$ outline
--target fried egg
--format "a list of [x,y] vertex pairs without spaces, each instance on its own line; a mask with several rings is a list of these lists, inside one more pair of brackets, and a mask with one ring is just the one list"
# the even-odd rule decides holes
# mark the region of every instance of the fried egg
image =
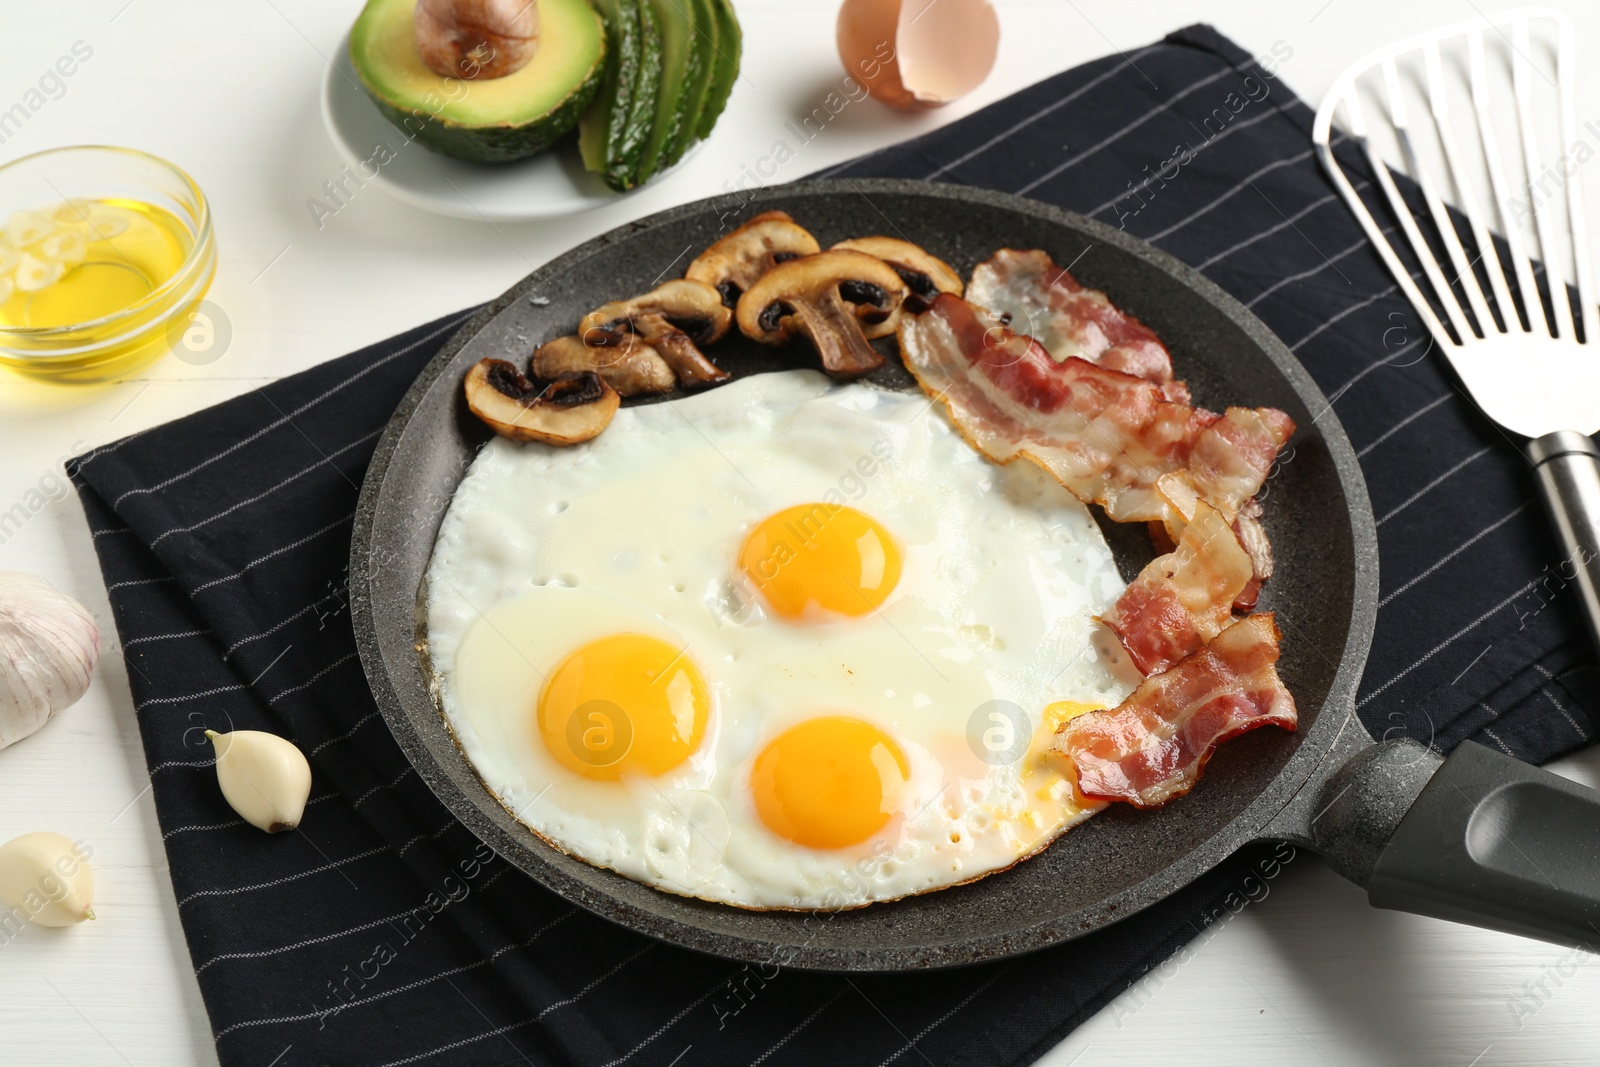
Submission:
[[970,449],[926,399],[799,370],[748,377],[707,393],[621,411],[603,436],[567,450],[495,438],[472,463],[445,516],[426,577],[426,654],[438,703],[461,748],[489,790],[524,824],[563,851],[664,890],[750,908],[839,909],[969,881],[1029,856],[1093,811],[1043,752],[1064,717],[1121,702],[1138,678],[1093,620],[1124,588],[1110,553],[1087,509],[1032,464],[996,467]]

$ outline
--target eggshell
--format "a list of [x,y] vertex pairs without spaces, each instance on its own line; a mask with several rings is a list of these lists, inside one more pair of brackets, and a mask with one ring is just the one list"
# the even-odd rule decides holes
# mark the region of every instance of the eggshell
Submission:
[[836,28],[838,48],[847,73],[861,81],[872,96],[893,107],[908,110],[938,107],[964,95],[982,83],[994,66],[998,50],[999,20],[988,0],[845,0],[841,7]]

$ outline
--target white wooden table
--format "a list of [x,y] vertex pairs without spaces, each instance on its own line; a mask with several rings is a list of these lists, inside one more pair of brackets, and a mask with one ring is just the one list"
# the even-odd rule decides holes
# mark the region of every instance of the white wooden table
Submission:
[[[359,0],[82,0],[67,5],[0,0],[0,110],[7,109],[80,40],[93,56],[0,147],[0,159],[77,142],[127,144],[170,158],[194,174],[214,205],[221,263],[211,297],[231,323],[232,343],[221,359],[200,368],[170,358],[124,382],[71,389],[36,385],[0,372],[0,512],[35,489],[56,497],[0,545],[0,568],[37,572],[89,605],[111,634],[110,612],[81,511],[58,482],[61,457],[217,402],[413,325],[497,294],[533,268],[589,236],[670,205],[719,192],[768,149],[788,117],[817,107],[842,74],[833,46],[834,4],[811,0],[739,0],[749,73],[709,145],[668,181],[599,211],[550,223],[490,226],[423,215],[369,186],[319,228],[306,204],[343,164],[322,130],[317,91],[329,56],[359,9]],[[1108,1007],[1044,1059],[1054,1066],[1199,1064],[1592,1064],[1600,1061],[1600,968],[1592,955],[1369,908],[1362,893],[1304,855],[1269,884],[1269,894]],[[210,1032],[179,927],[121,657],[104,656],[89,694],[33,738],[0,753],[0,839],[47,828],[93,843],[99,920],[64,932],[31,928],[0,946],[0,1061],[8,1065],[112,1064],[164,1067],[215,1063]],[[1341,67],[1378,42],[1510,4],[1484,0],[1287,0],[1271,4],[1241,0],[997,0],[1004,28],[1000,65],[978,93],[942,111],[907,118],[868,101],[852,104],[774,177],[784,181],[939,125],[1070,65],[1147,42],[1203,15],[1256,54],[1291,48],[1280,77],[1314,105]],[[1585,0],[1553,0],[1577,21],[1581,48],[1600,49],[1600,6]],[[1587,69],[1579,97],[1579,120],[1600,119],[1600,77]],[[1600,754],[1591,751],[1556,768],[1595,785]]]

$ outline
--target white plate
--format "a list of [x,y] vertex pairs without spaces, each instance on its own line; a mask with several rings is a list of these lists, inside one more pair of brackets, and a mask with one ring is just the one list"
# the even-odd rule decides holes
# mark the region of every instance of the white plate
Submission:
[[[373,182],[401,200],[428,211],[453,217],[499,221],[523,221],[576,214],[614,203],[621,195],[609,189],[598,177],[586,171],[571,139],[551,150],[518,162],[494,164],[471,163],[442,155],[413,140],[383,117],[364,91],[350,61],[347,34],[324,78],[321,103],[324,121],[332,142],[363,181]],[[676,166],[652,179],[649,185],[667,178],[699,150],[699,141]]]

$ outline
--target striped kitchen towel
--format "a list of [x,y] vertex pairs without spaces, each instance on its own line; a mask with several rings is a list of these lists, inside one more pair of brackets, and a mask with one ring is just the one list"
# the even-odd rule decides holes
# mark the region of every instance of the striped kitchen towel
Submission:
[[[71,464],[104,571],[141,729],[179,912],[223,1065],[394,1067],[404,1064],[1026,1064],[1234,908],[1249,873],[1273,874],[1291,851],[1251,850],[1138,916],[1069,945],[1002,963],[933,974],[840,977],[732,964],[651,941],[564,902],[498,858],[448,815],[408,765],[375,709],[354,650],[345,571],[358,488],[378,436],[414,376],[467,316],[451,316],[199,413],[92,451]],[[931,178],[1023,193],[1116,224],[1193,264],[1245,302],[1295,350],[1325,390],[1361,455],[1379,522],[1383,580],[1377,642],[1358,701],[1374,736],[1410,736],[1444,750],[1468,736],[1534,761],[1592,742],[1600,709],[1595,665],[1521,454],[1460,395],[1390,278],[1318,168],[1309,146],[1311,112],[1277,77],[1294,58],[1285,45],[1256,60],[1207,27],[1194,27],[1148,47],[1072,69],[927,136],[837,168],[834,175]],[[241,823],[218,792],[203,729],[265,729],[294,738],[314,765],[312,802],[298,832],[268,837]]]

